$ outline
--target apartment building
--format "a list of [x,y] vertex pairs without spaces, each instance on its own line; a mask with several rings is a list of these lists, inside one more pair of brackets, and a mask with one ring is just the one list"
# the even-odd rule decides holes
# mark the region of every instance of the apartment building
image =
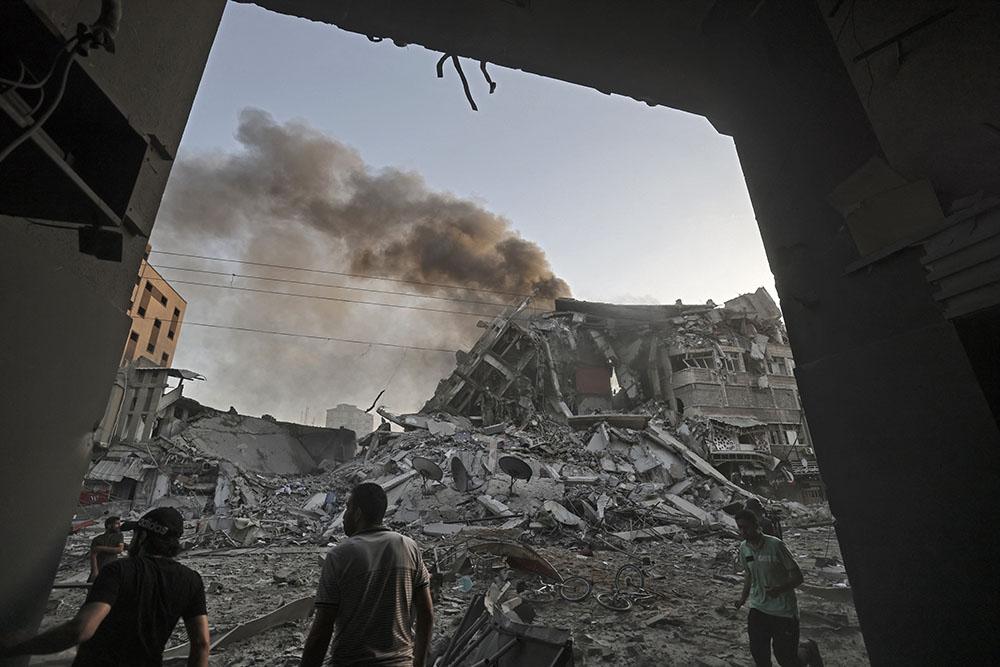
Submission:
[[121,363],[123,365],[141,358],[148,360],[161,367],[170,367],[173,362],[187,303],[176,291],[147,261],[151,248],[147,245],[134,286],[129,308],[132,325],[125,347]]

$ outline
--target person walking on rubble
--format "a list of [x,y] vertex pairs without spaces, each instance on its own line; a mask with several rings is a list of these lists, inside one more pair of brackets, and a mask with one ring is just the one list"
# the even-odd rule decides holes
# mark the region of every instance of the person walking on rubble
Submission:
[[105,532],[97,536],[92,540],[89,554],[90,568],[90,575],[87,582],[92,582],[104,566],[116,560],[118,555],[124,551],[124,537],[121,531],[121,522],[120,517],[112,516],[105,520]]
[[760,528],[763,533],[779,539],[783,538],[780,521],[777,517],[766,512],[760,500],[755,497],[750,497],[744,504],[744,509],[750,511],[757,517]]
[[163,650],[178,620],[183,617],[190,644],[187,665],[207,667],[210,641],[203,582],[199,574],[174,560],[180,549],[180,538],[183,532],[183,518],[174,508],[158,508],[148,512],[136,522],[126,522],[122,529],[135,531],[129,547],[129,557],[110,563],[102,568],[93,584],[83,605],[74,618],[31,639],[11,646],[0,646],[0,657],[54,653],[79,645],[73,667],[141,667],[162,665]]
[[[386,667],[424,667],[432,633],[433,611],[428,572],[417,544],[409,538],[382,526],[387,504],[386,492],[376,483],[361,483],[350,492],[344,515],[344,529],[348,539],[332,548],[325,558],[315,600],[315,615],[306,639],[301,663],[302,667],[317,667],[321,665],[376,665]],[[415,617],[415,631],[410,631]]]
[[794,589],[803,583],[802,573],[785,544],[779,539],[762,532],[757,514],[744,508],[736,513],[735,518],[743,541],[740,546],[740,557],[745,568],[744,587],[735,608],[740,609],[749,600],[748,632],[751,653],[756,667],[769,667],[771,663],[772,643],[774,655],[781,667],[797,667],[801,664],[798,656],[799,628],[797,601]]

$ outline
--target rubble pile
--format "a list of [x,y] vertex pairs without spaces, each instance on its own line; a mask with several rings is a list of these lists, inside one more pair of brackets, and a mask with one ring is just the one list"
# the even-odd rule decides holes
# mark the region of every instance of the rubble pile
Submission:
[[[92,469],[87,482],[110,484],[109,502],[87,505],[80,518],[112,512],[116,493],[133,490],[121,514],[135,516],[151,505],[172,504],[188,518],[184,559],[205,577],[214,634],[228,639],[213,650],[226,665],[296,664],[324,553],[343,536],[343,512],[349,489],[363,481],[381,484],[389,499],[385,524],[417,540],[431,574],[436,613],[434,652],[442,665],[497,659],[496,651],[534,645],[534,658],[519,655],[506,664],[746,664],[744,618],[732,608],[742,584],[734,513],[753,497],[784,527],[784,538],[806,575],[800,598],[803,637],[819,640],[828,664],[866,664],[851,597],[791,372],[793,364],[778,309],[763,290],[717,305],[621,306],[557,299],[557,311],[523,319],[521,307],[483,326],[487,330],[418,414],[395,414],[380,406],[381,427],[356,440],[352,431],[302,426],[208,409],[185,398],[175,399],[142,446],[116,443]],[[78,581],[93,525],[69,539],[60,572],[67,581]],[[53,623],[73,605],[57,605],[50,616]],[[78,592],[69,588],[58,596],[73,603]],[[179,634],[174,655],[184,655]]]
[[[676,430],[657,417],[658,405],[646,414],[611,414],[578,429],[538,414],[523,425],[472,426],[468,419],[445,414],[382,416],[411,430],[378,430],[361,440],[354,460],[306,475],[270,475],[242,470],[234,479],[247,491],[228,517],[202,516],[190,520],[185,560],[205,577],[213,627],[226,631],[313,594],[325,549],[343,537],[341,515],[349,488],[362,481],[380,482],[391,500],[385,523],[419,541],[432,574],[437,612],[434,647],[443,654],[478,595],[485,597],[503,623],[569,631],[576,664],[695,664],[700,658],[743,664],[742,622],[730,606],[743,580],[735,564],[736,530],[731,514],[751,494],[723,477],[699,471],[704,461],[682,443]],[[825,506],[764,500],[770,510],[780,512],[794,553],[801,557],[807,580],[821,594],[849,590]],[[803,632],[822,639],[826,655],[841,656],[837,664],[863,664],[863,648],[849,604],[818,597],[804,604]],[[298,617],[219,652],[227,665],[294,664],[308,621]],[[616,611],[599,604],[597,595],[615,591],[617,569],[630,564],[642,567],[644,596],[636,596],[629,611]],[[566,601],[550,586],[575,575],[590,581],[593,591],[583,602]],[[72,535],[63,561],[64,575],[83,571],[87,537]],[[54,618],[74,607],[69,603],[57,609]]]

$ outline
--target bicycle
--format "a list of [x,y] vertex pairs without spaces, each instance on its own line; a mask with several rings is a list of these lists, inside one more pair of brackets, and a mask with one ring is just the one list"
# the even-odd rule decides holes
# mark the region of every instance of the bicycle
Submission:
[[626,564],[619,568],[616,574],[614,587],[613,591],[600,593],[595,596],[599,604],[614,611],[629,611],[635,603],[646,601],[658,596],[648,591],[644,588],[645,581],[645,572],[640,566],[633,564]]
[[592,583],[586,578],[579,576],[570,576],[561,581],[553,582],[543,582],[540,588],[532,588],[525,584],[519,587],[518,591],[525,599],[536,602],[550,602],[555,600],[557,595],[566,601],[577,602],[584,600],[589,596],[592,590]]

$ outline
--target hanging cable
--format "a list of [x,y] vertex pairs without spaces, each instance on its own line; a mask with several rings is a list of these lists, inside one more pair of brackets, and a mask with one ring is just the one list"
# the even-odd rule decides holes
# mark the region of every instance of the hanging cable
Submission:
[[65,92],[66,85],[71,67],[74,61],[75,54],[71,54],[66,60],[66,64],[63,70],[58,91],[56,96],[44,113],[40,116],[19,135],[6,146],[0,153],[0,162],[2,162],[22,144],[29,139],[41,129],[44,124],[54,112],[59,105]]
[[461,66],[460,62],[457,56],[445,54],[438,61],[436,68],[438,78],[444,78],[443,65],[445,61],[450,58],[455,69],[461,81],[465,95],[473,111],[479,111],[471,92],[468,81]]
[[487,69],[487,61],[483,60],[479,62],[481,71],[489,85],[489,94],[493,94],[496,88],[497,84],[492,79]]
[[[0,152],[0,162],[7,158],[22,144],[38,132],[58,107],[64,95],[69,74],[77,56],[86,57],[92,48],[103,49],[111,53],[115,52],[114,40],[121,22],[121,0],[102,0],[101,14],[95,22],[89,26],[81,23],[77,25],[76,34],[64,43],[50,70],[41,81],[28,84],[23,81],[13,82],[4,78],[0,82],[20,89],[40,89],[44,100],[44,87],[56,69],[60,56],[66,53],[66,62],[61,73],[60,82],[56,96],[46,110]],[[32,110],[33,115],[41,105],[41,99]]]

